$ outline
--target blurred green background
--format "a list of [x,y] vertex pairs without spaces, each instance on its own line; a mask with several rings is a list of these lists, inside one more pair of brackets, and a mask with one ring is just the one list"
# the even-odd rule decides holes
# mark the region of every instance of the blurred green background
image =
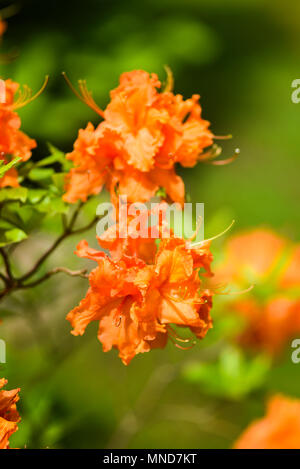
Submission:
[[[194,93],[200,93],[204,119],[211,120],[211,128],[216,135],[233,134],[233,139],[223,143],[224,157],[230,156],[238,146],[242,155],[231,165],[220,167],[199,164],[195,169],[180,170],[192,202],[205,202],[205,231],[207,236],[219,233],[235,217],[235,230],[261,225],[270,226],[295,241],[300,240],[299,186],[299,142],[300,106],[291,102],[291,82],[299,76],[300,4],[297,0],[286,3],[279,0],[149,0],[124,2],[120,0],[50,1],[27,0],[18,2],[16,14],[9,19],[1,50],[17,52],[17,58],[8,64],[0,66],[0,75],[27,84],[35,91],[40,87],[46,74],[50,75],[49,85],[40,98],[20,111],[23,130],[39,142],[33,158],[38,159],[47,154],[46,141],[65,151],[70,151],[79,129],[90,120],[97,125],[99,117],[76,99],[60,75],[65,70],[73,82],[84,77],[98,104],[103,108],[108,101],[109,90],[117,85],[119,73],[138,68],[157,73],[165,80],[164,64],[169,64],[175,75],[175,91],[187,97]],[[247,424],[263,412],[265,394],[280,391],[300,397],[300,367],[291,363],[289,351],[267,371],[268,365],[263,359],[258,363],[244,363],[241,352],[226,345],[224,337],[233,327],[224,320],[217,322],[205,341],[190,351],[180,351],[170,344],[167,348],[136,357],[128,367],[123,366],[115,352],[104,354],[96,338],[96,325],[91,325],[83,338],[71,337],[65,315],[84,295],[86,288],[85,280],[60,277],[60,283],[55,278],[33,291],[16,295],[3,306],[14,313],[6,315],[0,330],[1,337],[7,341],[7,364],[3,366],[3,373],[9,380],[9,387],[22,387],[20,407],[22,422],[18,431],[11,440],[13,446],[73,448],[111,447],[130,448],[228,448]],[[188,371],[182,372],[183,363],[221,360],[229,374],[223,391],[206,391]],[[22,266],[29,266],[50,241],[51,233],[38,234],[15,251]],[[72,254],[79,239],[71,239],[62,246],[51,261],[51,265],[67,265],[71,268],[86,266]],[[86,237],[95,245],[94,228]],[[54,220],[48,231],[56,231]],[[215,244],[222,249],[222,240]],[[0,2],[3,7],[12,2]]]

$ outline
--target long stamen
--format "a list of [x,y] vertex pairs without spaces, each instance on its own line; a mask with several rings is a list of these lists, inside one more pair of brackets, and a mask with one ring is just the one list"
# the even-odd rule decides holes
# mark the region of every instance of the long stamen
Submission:
[[217,157],[222,153],[222,149],[219,145],[215,144],[213,144],[211,148],[205,152],[201,153],[199,156],[199,161],[204,162],[208,161]]
[[210,162],[210,164],[215,165],[226,165],[231,163],[235,160],[236,160],[240,153],[240,149],[238,148],[236,148],[233,156],[223,160],[219,160]]
[[20,109],[34,100],[43,92],[46,87],[49,80],[49,76],[47,75],[42,86],[38,92],[36,94],[32,96],[32,90],[26,85],[23,86],[23,90],[20,90],[19,95],[16,101],[11,106],[13,110]]
[[99,107],[94,100],[92,96],[92,93],[88,91],[87,87],[86,82],[85,80],[79,80],[79,87],[83,97],[84,97],[86,104],[97,113],[102,117],[104,117],[104,113]]
[[64,71],[62,74],[66,82],[71,90],[76,96],[77,98],[85,104],[92,109],[99,115],[104,118],[104,113],[95,102],[91,94],[92,93],[87,90],[86,81],[84,80],[80,80],[78,81],[80,92],[81,93],[78,92],[71,82]]
[[190,350],[196,345],[196,341],[194,341],[193,344],[189,345],[191,346],[184,347],[176,343],[174,345],[178,348],[185,351]]
[[210,290],[214,292],[214,294],[226,294],[226,292],[225,291],[228,286],[228,284],[224,283],[219,283],[212,286],[210,286]]
[[23,103],[25,103],[30,97],[30,92],[31,92],[28,86],[27,85],[23,85],[23,89],[20,89],[18,93],[18,96],[16,100],[13,104],[14,109],[15,109],[20,105]]
[[186,347],[182,346],[179,344],[175,342],[174,338],[171,337],[173,336],[169,336],[169,338],[171,341],[175,346],[176,347],[180,349],[185,351],[190,350],[196,345],[196,341],[194,341],[191,345]]
[[231,224],[222,232],[217,235],[213,237],[190,245],[191,250],[192,249],[206,243],[216,239],[222,236],[231,229],[235,222],[235,220],[232,220]]
[[228,291],[230,292],[217,293],[217,294],[222,295],[236,295],[245,294],[249,292],[253,289],[255,285],[253,283],[251,286],[246,289],[240,291],[232,292]]
[[176,340],[184,343],[188,343],[192,341],[193,339],[193,337],[187,338],[185,339],[178,335],[174,329],[169,325],[167,325],[167,329],[168,331],[173,337]]
[[[238,148],[235,149],[234,155],[226,159],[214,161],[210,161],[216,159],[222,153],[222,149],[219,145],[215,144],[213,144],[211,148],[207,151],[199,155],[199,161],[214,165],[224,165],[228,164],[232,162],[238,157],[240,153],[240,149]],[[223,137],[213,137],[218,139],[223,138]],[[232,136],[228,136],[229,139]]]
[[166,84],[163,91],[166,92],[172,92],[174,87],[174,79],[173,74],[171,68],[167,65],[165,65],[164,68],[166,72],[167,76]]
[[185,351],[188,350],[192,349],[196,344],[196,341],[193,342],[190,346],[184,347],[177,343],[176,342],[174,338],[170,335],[168,335],[168,336],[171,341],[175,346],[176,347],[180,349]]
[[200,214],[196,223],[196,229],[192,236],[189,238],[188,239],[189,242],[193,241],[197,236],[203,222],[203,218]]
[[231,134],[227,134],[229,135],[219,136],[214,135],[213,138],[217,140],[227,140],[232,139],[232,135]]

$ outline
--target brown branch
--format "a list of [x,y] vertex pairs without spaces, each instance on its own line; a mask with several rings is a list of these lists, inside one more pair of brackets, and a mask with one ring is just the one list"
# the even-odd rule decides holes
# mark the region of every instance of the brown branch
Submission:
[[23,283],[18,286],[19,289],[24,289],[34,287],[38,285],[54,275],[58,273],[64,273],[73,277],[78,276],[84,278],[88,278],[87,270],[85,269],[74,271],[64,267],[56,267],[49,271],[41,277],[38,279],[34,281],[27,284],[23,284]]
[[94,225],[99,218],[97,215],[92,221],[85,226],[72,231],[70,234],[72,235],[74,234],[78,234],[88,230]]
[[85,270],[76,271],[72,271],[66,268],[62,267],[55,268],[51,270],[38,279],[25,284],[24,282],[34,276],[48,258],[62,242],[63,240],[72,235],[81,233],[91,228],[99,218],[98,216],[95,217],[86,225],[77,229],[73,229],[83,204],[81,201],[73,213],[69,224],[64,216],[62,221],[63,227],[63,232],[37,261],[29,271],[20,277],[15,278],[12,274],[9,258],[6,252],[3,248],[0,248],[0,253],[3,258],[6,271],[7,277],[0,272],[0,277],[4,282],[6,286],[0,293],[0,300],[5,296],[16,290],[28,288],[38,285],[56,273],[63,272],[72,276],[80,276],[87,279],[87,275]]
[[67,224],[65,219],[63,219],[64,231],[56,240],[50,248],[41,256],[33,267],[28,272],[17,280],[23,282],[33,276],[36,272],[47,259],[60,244],[64,240],[71,235],[79,233],[91,228],[97,219],[96,216],[87,226],[73,231],[73,227],[75,223],[81,209],[83,205],[82,201],[76,209],[73,214],[69,224]]
[[5,283],[8,283],[13,279],[13,277],[9,260],[8,256],[4,248],[1,247],[0,249],[0,253],[3,259],[7,276],[7,279],[9,281]]
[[6,284],[8,283],[8,279],[6,278],[4,274],[0,273],[0,277],[2,281]]
[[61,243],[66,238],[71,234],[66,231],[60,236],[59,236],[49,249],[41,256],[33,267],[25,274],[22,277],[18,278],[18,281],[22,282],[33,276],[40,267],[52,253]]

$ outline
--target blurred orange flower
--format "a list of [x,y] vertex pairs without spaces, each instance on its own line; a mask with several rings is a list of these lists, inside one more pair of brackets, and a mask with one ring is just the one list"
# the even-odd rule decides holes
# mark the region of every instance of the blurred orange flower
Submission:
[[0,18],[0,38],[2,37],[5,32],[7,28],[7,23]]
[[[6,163],[13,157],[19,157],[24,161],[28,160],[31,155],[31,150],[37,146],[35,140],[31,139],[20,130],[21,122],[20,118],[15,111],[16,108],[20,107],[21,103],[14,100],[14,98],[19,88],[19,84],[14,82],[9,79],[5,81],[6,95],[6,103],[0,103],[0,159],[5,161]],[[18,174],[15,168],[11,168],[0,180],[0,187],[10,186],[14,187],[18,186]],[[22,105],[26,104],[24,100]]]
[[65,200],[72,203],[81,200],[85,201],[88,195],[100,192],[103,184],[106,184],[113,198],[116,191],[121,195],[127,194],[128,202],[143,202],[149,200],[162,185],[171,199],[182,204],[184,200],[184,185],[182,179],[175,174],[174,165],[178,163],[189,167],[193,166],[200,160],[204,149],[213,143],[213,134],[208,130],[209,122],[202,120],[198,94],[185,101],[181,95],[175,95],[170,91],[159,92],[161,85],[156,74],[151,75],[141,69],[121,74],[119,86],[110,93],[111,100],[104,112],[98,109],[86,89],[85,84],[81,82],[81,89],[84,100],[104,118],[95,130],[90,123],[85,131],[80,130],[72,152],[67,157],[74,162],[74,167],[67,176]]
[[300,400],[288,398],[281,395],[276,395],[270,399],[268,403],[266,416],[259,420],[255,421],[245,430],[237,441],[234,446],[235,449],[300,449]]
[[229,308],[241,316],[245,321],[245,329],[241,337],[241,341],[244,345],[261,348],[272,354],[279,353],[289,339],[300,332],[300,245],[294,245],[286,239],[267,229],[257,229],[235,236],[227,243],[224,262],[217,271],[215,281],[231,284],[235,283],[240,289],[255,283],[255,288],[249,293],[230,302]]
[[[189,327],[198,338],[203,338],[212,326],[212,321],[209,313],[212,306],[212,292],[203,286],[203,278],[199,274],[200,268],[209,269],[211,257],[209,243],[193,250],[183,239],[171,238],[162,241],[156,253],[151,249],[146,262],[130,252],[132,244],[128,243],[127,255],[119,256],[117,260],[112,259],[102,252],[89,248],[85,240],[77,246],[77,255],[95,260],[99,266],[91,272],[89,277],[90,287],[85,298],[66,316],[73,326],[73,335],[82,335],[90,321],[99,321],[98,339],[102,342],[104,351],[108,351],[113,347],[118,349],[120,357],[126,366],[136,354],[146,352],[155,347],[165,347],[168,337],[178,348],[183,348],[178,342],[189,344],[190,339],[181,339],[172,328],[171,324]],[[209,270],[205,275],[211,275]],[[141,239],[141,244],[146,240]]]
[[19,429],[17,425],[20,420],[19,414],[16,409],[16,404],[19,399],[19,394],[20,389],[16,389],[9,391],[1,389],[8,383],[3,377],[0,381],[0,449],[5,449],[9,448],[9,439],[12,434]]

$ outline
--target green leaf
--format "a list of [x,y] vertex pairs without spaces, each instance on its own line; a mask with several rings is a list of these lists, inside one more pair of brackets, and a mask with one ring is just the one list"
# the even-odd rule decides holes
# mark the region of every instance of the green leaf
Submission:
[[27,198],[29,203],[34,205],[41,201],[46,195],[47,194],[47,190],[45,189],[29,189]]
[[65,180],[65,173],[56,173],[52,175],[52,179],[55,186],[59,191],[62,194],[64,192]]
[[228,346],[221,353],[217,362],[211,363],[194,363],[186,365],[183,371],[184,378],[188,381],[200,385],[202,390],[209,394],[224,398],[235,399],[241,399],[251,392],[257,389],[263,385],[266,379],[271,364],[269,358],[264,355],[259,355],[252,359],[247,359],[244,355],[242,351],[234,347]]
[[37,164],[38,167],[42,167],[51,165],[55,163],[60,163],[64,170],[68,171],[72,164],[71,162],[66,159],[65,154],[50,143],[47,143],[51,155],[39,161]]
[[62,422],[55,422],[47,426],[44,430],[42,438],[42,441],[45,446],[51,446],[57,443],[62,436],[65,430],[66,424]]
[[156,191],[155,196],[160,197],[163,199],[165,199],[167,196],[166,189],[163,187],[161,187]]
[[66,213],[68,210],[68,205],[64,203],[64,201],[60,198],[62,197],[52,197],[48,194],[40,203],[36,205],[37,210],[42,213],[52,213],[50,214],[61,213],[59,214]]
[[0,247],[10,244],[14,243],[18,243],[27,238],[27,234],[22,230],[17,228],[12,228],[14,229],[8,230],[0,234]]
[[51,177],[54,172],[55,171],[51,168],[33,168],[29,173],[28,177],[29,177],[30,180],[35,181],[42,181],[51,178]]
[[27,192],[28,192],[27,188],[23,187],[19,187],[15,188],[5,188],[1,189],[0,194],[0,202],[8,200],[19,200],[24,203],[26,201],[27,197]]
[[16,157],[8,163],[6,164],[5,165],[3,160],[0,161],[0,178],[2,178],[8,170],[9,170],[18,164],[21,159],[20,157]]

